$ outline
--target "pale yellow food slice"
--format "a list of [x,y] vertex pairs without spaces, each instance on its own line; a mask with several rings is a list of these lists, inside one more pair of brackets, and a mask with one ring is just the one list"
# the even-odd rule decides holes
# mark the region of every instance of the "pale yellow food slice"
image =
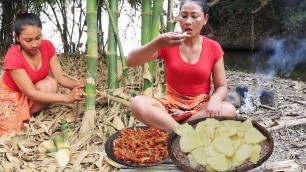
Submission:
[[180,125],[174,128],[174,132],[178,135],[182,136],[184,134],[194,131],[194,128],[190,125],[188,123],[184,123],[186,124]]
[[197,163],[198,164],[202,165],[203,166],[207,165],[207,160],[209,157],[208,153],[207,148],[203,147],[199,147],[195,149],[194,149],[191,153],[194,159]]
[[218,155],[222,155],[222,153],[220,153],[214,149],[214,148],[212,145],[208,147],[207,150],[209,157],[217,156]]
[[235,135],[237,134],[237,130],[235,128],[226,126],[221,126],[217,128],[215,132],[215,137],[218,136],[230,137]]
[[241,139],[235,139],[237,140],[233,140],[234,144],[234,149],[237,150],[243,143]]
[[245,131],[238,131],[236,135],[238,136],[236,137],[243,138],[244,138],[245,134]]
[[228,163],[228,161],[224,155],[218,155],[211,157],[208,159],[208,163],[211,168],[217,171],[226,171],[230,169],[231,168]]
[[232,158],[230,157],[226,157],[230,170],[232,167]]
[[233,141],[242,139],[238,137],[237,134],[229,138]]
[[259,161],[260,157],[260,155],[262,148],[260,145],[257,144],[252,147],[252,152],[251,156],[249,160],[250,161],[255,164]]
[[246,143],[250,143],[254,144],[259,143],[267,139],[264,135],[259,132],[256,128],[252,127],[253,128],[248,129],[245,134],[244,138],[244,142]]
[[235,128],[239,131],[247,131],[248,129],[253,127],[252,120],[253,119],[249,118],[247,120],[235,126]]
[[196,168],[199,164],[197,163],[192,155],[193,154],[188,154],[187,157],[189,161],[190,165],[192,168]]
[[216,172],[216,170],[214,170],[208,163],[205,167],[206,171],[211,172]]
[[199,147],[203,146],[204,144],[203,138],[201,137],[200,133],[199,133],[195,131],[191,132],[187,133],[189,134],[185,134],[181,136],[180,140],[179,144],[180,143],[181,150],[186,153],[189,152],[190,152],[196,148]]
[[238,125],[242,123],[240,121],[232,120],[224,120],[220,122],[224,125],[224,126],[233,127]]
[[222,126],[222,123],[219,121],[213,118],[207,118],[205,121],[199,122],[202,123],[207,126],[211,126],[215,128],[220,127],[218,126]]
[[210,146],[211,142],[211,134],[215,133],[214,132],[214,128],[205,126],[206,125],[197,125],[195,131],[199,133],[200,133],[201,136],[204,142],[204,146],[206,147]]
[[244,145],[241,145],[235,153],[233,157],[232,158],[232,165],[234,166],[238,166],[240,165],[251,156],[253,150],[252,149],[252,145],[246,144],[242,144]]
[[235,142],[234,142],[227,137],[219,137],[215,138],[212,144],[215,150],[227,156],[228,157],[230,157],[234,155],[235,151]]

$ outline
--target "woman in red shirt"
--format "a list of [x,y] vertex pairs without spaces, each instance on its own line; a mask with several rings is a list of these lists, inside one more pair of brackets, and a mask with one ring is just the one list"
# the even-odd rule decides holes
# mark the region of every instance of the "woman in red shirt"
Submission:
[[[219,43],[204,36],[200,35],[202,29],[206,24],[208,20],[208,6],[206,0],[182,0],[179,15],[179,22],[183,33],[170,32],[161,35],[144,46],[134,49],[129,53],[126,61],[127,65],[132,67],[141,65],[158,57],[164,60],[165,66],[167,90],[164,98],[152,98],[144,96],[137,96],[132,99],[132,111],[137,119],[150,126],[156,127],[172,133],[174,128],[182,123],[192,120],[205,117],[224,116],[236,116],[236,110],[232,104],[223,101],[227,93],[227,88],[226,73],[224,68],[223,55],[224,54]],[[211,88],[211,75],[213,80],[214,90],[212,95],[210,94]]]
[[[0,135],[10,132],[19,132],[23,130],[24,122],[28,121],[30,117],[30,114],[34,114],[44,109],[48,103],[63,102],[69,103],[84,99],[83,98],[83,93],[85,84],[85,80],[81,79],[75,82],[64,76],[61,66],[57,58],[54,46],[51,42],[42,38],[42,25],[38,16],[32,13],[23,12],[19,12],[16,16],[14,23],[15,45],[11,46],[5,56],[4,63],[4,71],[2,79],[0,81]],[[64,94],[57,93],[58,91],[58,84],[64,87],[71,89],[71,92]],[[48,77],[51,70],[52,77]]]

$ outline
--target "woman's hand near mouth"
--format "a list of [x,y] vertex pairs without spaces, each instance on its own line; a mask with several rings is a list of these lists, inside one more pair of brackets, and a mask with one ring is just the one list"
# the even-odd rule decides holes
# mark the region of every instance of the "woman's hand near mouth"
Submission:
[[162,45],[171,47],[179,45],[181,45],[184,40],[191,35],[186,34],[188,33],[186,32],[181,33],[173,32],[168,32],[163,34],[158,38],[161,40],[159,40]]

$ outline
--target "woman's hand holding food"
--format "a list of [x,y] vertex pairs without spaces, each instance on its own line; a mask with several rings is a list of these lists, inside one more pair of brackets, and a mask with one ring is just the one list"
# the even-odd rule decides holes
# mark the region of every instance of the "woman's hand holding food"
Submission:
[[184,40],[188,37],[190,36],[186,33],[188,32],[181,33],[175,32],[166,32],[168,33],[161,34],[159,38],[162,45],[165,46],[173,47],[174,46],[181,45]]

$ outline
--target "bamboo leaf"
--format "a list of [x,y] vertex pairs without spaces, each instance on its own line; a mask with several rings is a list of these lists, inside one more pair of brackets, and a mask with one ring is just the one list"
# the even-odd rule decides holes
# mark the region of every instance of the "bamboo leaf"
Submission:
[[78,154],[78,157],[74,160],[73,165],[73,169],[75,169],[80,166],[80,165],[83,160],[88,154],[90,152],[83,150],[82,152]]
[[20,164],[19,159],[13,156],[9,153],[6,153],[6,156],[9,161],[9,162],[13,163],[18,166]]
[[112,160],[106,156],[104,158],[106,162],[110,164],[112,166],[117,168],[121,168],[124,166],[122,165],[117,163]]
[[121,129],[125,128],[125,126],[121,119],[122,118],[120,118],[117,116],[115,116],[113,120],[113,125],[117,130],[121,130]]
[[131,116],[129,120],[128,127],[132,127],[134,125],[135,121],[135,120],[134,116]]

